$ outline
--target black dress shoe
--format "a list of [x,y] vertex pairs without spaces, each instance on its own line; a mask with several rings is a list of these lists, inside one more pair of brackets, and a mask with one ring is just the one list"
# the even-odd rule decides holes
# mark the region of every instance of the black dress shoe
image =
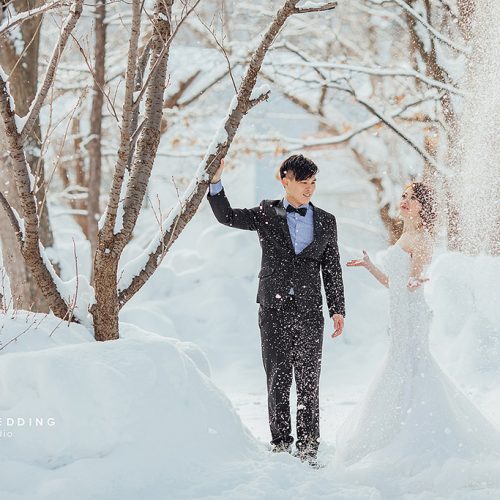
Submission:
[[292,453],[292,447],[290,443],[282,442],[277,444],[272,445],[271,450],[272,453]]
[[325,465],[320,463],[317,458],[316,453],[309,453],[297,451],[294,455],[296,457],[303,463],[305,463],[314,469],[321,469],[326,466]]
[[320,468],[321,466],[317,459],[317,452],[318,450],[316,446],[310,446],[299,447],[295,452],[294,456],[300,459],[304,463],[308,463],[311,467],[316,468]]

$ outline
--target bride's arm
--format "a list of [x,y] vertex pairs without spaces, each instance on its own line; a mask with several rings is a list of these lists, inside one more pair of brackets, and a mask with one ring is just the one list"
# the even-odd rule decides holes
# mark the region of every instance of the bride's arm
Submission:
[[410,276],[407,287],[411,291],[413,291],[429,280],[423,276],[424,267],[431,262],[432,254],[432,243],[423,239],[417,243],[411,253],[412,257],[411,259]]
[[346,265],[350,267],[364,267],[383,285],[389,289],[389,277],[385,274],[373,263],[365,250],[363,250],[363,258],[349,261]]

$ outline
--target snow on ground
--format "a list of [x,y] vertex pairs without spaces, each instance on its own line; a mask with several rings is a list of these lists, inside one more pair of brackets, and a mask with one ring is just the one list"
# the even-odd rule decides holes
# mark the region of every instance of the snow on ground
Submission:
[[[4,348],[0,365],[2,440],[0,459],[2,466],[2,498],[136,498],[140,494],[148,498],[159,498],[168,491],[181,495],[195,486],[188,486],[194,477],[218,477],[220,469],[257,457],[258,443],[243,426],[227,398],[202,371],[207,368],[201,352],[174,339],[168,339],[126,324],[121,325],[122,338],[114,342],[98,343],[78,325],[67,326],[52,316],[19,314],[2,318],[2,336],[16,336],[17,340]],[[201,359],[201,370],[196,368]]]

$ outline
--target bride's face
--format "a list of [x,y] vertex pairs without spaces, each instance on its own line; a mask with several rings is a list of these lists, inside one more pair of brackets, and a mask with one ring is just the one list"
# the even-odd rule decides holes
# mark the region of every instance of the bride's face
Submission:
[[421,203],[417,200],[414,194],[411,186],[409,186],[403,193],[401,197],[400,204],[400,212],[401,216],[405,219],[419,220],[422,207]]

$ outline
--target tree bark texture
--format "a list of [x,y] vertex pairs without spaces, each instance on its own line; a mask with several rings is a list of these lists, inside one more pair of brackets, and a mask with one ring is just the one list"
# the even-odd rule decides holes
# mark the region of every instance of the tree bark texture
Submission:
[[[37,91],[32,104],[22,95],[15,111],[13,107],[11,80],[7,81],[4,74],[0,75],[0,112],[3,122],[4,138],[10,160],[6,164],[14,181],[9,190],[19,204],[19,221],[16,225],[15,209],[4,197],[2,205],[11,223],[11,228],[16,236],[18,246],[25,263],[35,278],[30,283],[36,281],[51,310],[62,319],[68,317],[69,309],[58,287],[59,279],[45,253],[40,237],[40,227],[43,223],[42,208],[45,204],[45,194],[40,205],[36,195],[38,191],[36,178],[31,171],[29,161],[30,153],[30,138],[33,134],[40,141],[40,130],[37,122],[40,109],[52,84],[56,69],[63,50],[82,12],[83,0],[74,0],[70,8],[57,43],[50,60],[41,86]],[[19,115],[24,104],[26,120],[23,126],[16,121],[16,110]],[[11,75],[15,76],[19,66],[14,65],[11,70]],[[35,151],[35,158],[40,157],[40,153]],[[37,29],[32,34],[36,35]],[[34,83],[36,89],[36,79]]]
[[[119,307],[117,285],[117,271],[119,258],[125,246],[131,238],[143,201],[160,140],[160,129],[163,107],[163,97],[166,84],[166,74],[169,51],[163,50],[171,35],[171,20],[173,0],[155,2],[155,11],[153,21],[153,32],[151,45],[150,68],[152,76],[148,81],[145,104],[145,119],[133,157],[126,195],[123,205],[123,223],[121,229],[115,231],[116,213],[111,227],[108,215],[102,231],[99,232],[98,243],[94,264],[94,283],[96,302],[91,309],[96,340],[111,340],[119,337],[118,318]],[[130,139],[131,109],[124,106],[124,119]],[[121,176],[128,159],[128,148],[121,148]],[[134,71],[127,71],[127,85],[134,85],[136,57],[134,57]],[[133,50],[137,51],[135,33],[131,33],[131,47],[134,43]],[[126,100],[131,97],[126,94]]]
[[[40,31],[42,16],[40,15],[29,19],[16,29],[20,32],[22,44],[16,43],[9,33],[0,38],[0,63],[9,76],[10,91],[16,104],[16,114],[21,117],[25,117],[37,92]],[[37,285],[28,267],[21,254],[19,246],[6,218],[0,217],[0,230],[4,266],[9,280],[13,301],[12,306],[16,309],[33,310],[39,312],[48,312],[49,308],[46,300]],[[25,145],[26,158],[31,172],[35,177],[37,206],[40,216],[40,240],[45,247],[51,247],[53,243],[53,236],[50,225],[46,200],[46,193],[44,179],[44,163],[41,154],[42,143],[40,123],[38,117],[30,133],[26,138]],[[0,161],[0,186],[10,204],[20,213],[21,209],[15,191],[15,181],[12,174],[9,155],[3,155]],[[40,0],[17,0],[11,3],[17,13],[35,8],[44,3]],[[0,124],[0,144],[6,147],[5,128]],[[1,17],[6,19],[8,15],[5,7]]]
[[106,11],[105,0],[96,0],[95,33],[94,56],[95,56],[93,93],[91,113],[90,132],[90,139],[87,145],[89,157],[88,193],[87,202],[87,234],[91,244],[91,255],[94,256],[97,245],[98,219],[101,215],[99,203],[100,197],[101,173],[102,158],[101,151],[102,123],[103,96],[105,81],[105,55],[106,33],[105,15]]

